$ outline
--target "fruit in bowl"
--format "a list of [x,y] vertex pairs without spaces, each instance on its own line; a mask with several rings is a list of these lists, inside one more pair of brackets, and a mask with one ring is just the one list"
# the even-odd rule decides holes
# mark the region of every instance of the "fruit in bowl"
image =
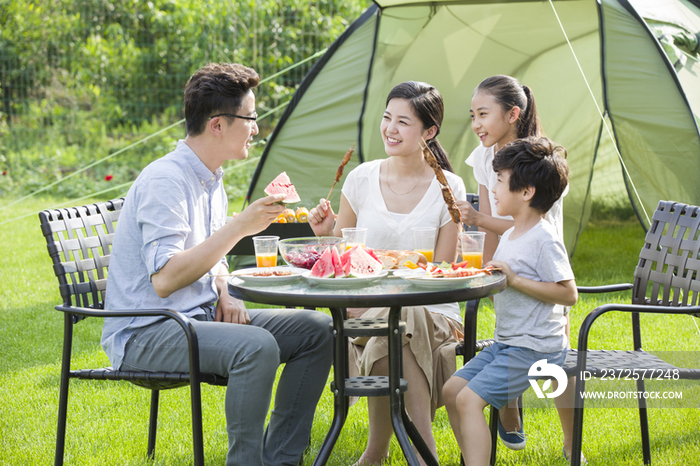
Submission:
[[281,240],[278,243],[280,254],[287,265],[295,267],[305,268],[310,270],[318,260],[323,252],[328,246],[333,245],[341,252],[345,250],[345,239],[338,237],[329,236],[325,237],[309,237],[289,238]]

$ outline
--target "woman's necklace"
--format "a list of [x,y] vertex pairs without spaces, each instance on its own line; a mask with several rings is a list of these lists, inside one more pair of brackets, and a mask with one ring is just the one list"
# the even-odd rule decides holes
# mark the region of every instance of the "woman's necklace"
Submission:
[[425,167],[425,161],[422,166],[423,170],[422,170],[417,182],[410,190],[404,193],[398,193],[392,189],[389,183],[389,163],[387,163],[387,174],[385,178],[388,189],[393,193],[400,196],[406,195],[410,193],[414,190],[415,190],[422,180],[422,175],[424,171]]

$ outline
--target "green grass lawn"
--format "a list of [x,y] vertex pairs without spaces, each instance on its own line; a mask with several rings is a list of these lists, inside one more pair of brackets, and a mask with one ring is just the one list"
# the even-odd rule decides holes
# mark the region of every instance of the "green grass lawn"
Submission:
[[[0,268],[0,465],[45,465],[53,462],[62,335],[62,315],[52,308],[61,301],[36,215],[0,226],[0,243],[3,247]],[[191,465],[191,432],[188,389],[165,391],[161,396],[158,440],[155,463],[146,459],[149,392],[127,383],[72,381],[69,408],[66,465]],[[592,285],[630,281],[644,233],[637,223],[591,223],[580,240],[572,263],[579,285]],[[637,411],[632,408],[597,408],[586,410],[584,429],[584,451],[592,465],[642,465]],[[700,411],[697,403],[687,402],[689,408],[649,409],[653,464],[658,465],[696,465],[700,456]],[[554,405],[544,408],[529,406],[526,398],[524,418],[528,437],[527,449],[515,453],[499,444],[498,465],[564,465],[561,455],[561,431]],[[649,350],[700,351],[700,335],[695,318],[684,316],[642,316],[645,348]],[[205,453],[207,464],[224,464],[227,445],[223,408],[224,388],[203,386]],[[368,426],[364,399],[352,407],[346,425],[330,458],[330,465],[351,465],[365,448]],[[101,321],[84,321],[77,325],[74,349],[74,366],[101,366],[110,364],[99,344]],[[628,315],[609,314],[601,319],[591,334],[591,348],[632,348]],[[441,465],[459,465],[459,452],[443,408],[435,419],[434,428]],[[331,393],[326,390],[316,412],[311,448],[304,465],[311,465],[333,416]],[[583,317],[596,306],[609,301],[629,302],[629,292],[608,296],[582,296],[572,311],[573,346]],[[0,222],[59,204],[54,200],[34,200],[0,211]],[[479,338],[490,338],[495,320],[492,306],[482,303],[479,319]],[[405,464],[396,441],[391,447],[391,464]],[[685,389],[698,391],[696,385]]]

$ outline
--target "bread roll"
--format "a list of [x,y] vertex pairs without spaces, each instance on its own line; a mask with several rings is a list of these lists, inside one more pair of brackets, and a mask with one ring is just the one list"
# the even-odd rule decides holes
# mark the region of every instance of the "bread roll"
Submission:
[[427,264],[427,258],[422,254],[415,251],[401,251],[401,252],[397,260],[397,267],[404,267],[404,263],[407,261],[411,261],[415,264],[424,263],[422,264]]
[[424,255],[414,251],[406,250],[399,251],[395,250],[378,249],[374,249],[374,252],[382,263],[385,269],[395,269],[403,267],[405,262],[410,261],[416,264],[420,263],[427,264],[427,260]]

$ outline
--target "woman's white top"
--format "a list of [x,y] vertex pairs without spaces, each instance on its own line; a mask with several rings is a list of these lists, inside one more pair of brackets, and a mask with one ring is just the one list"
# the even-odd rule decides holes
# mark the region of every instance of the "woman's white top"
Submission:
[[[366,246],[370,248],[400,250],[414,250],[411,228],[433,226],[438,230],[452,220],[442,195],[439,182],[434,177],[424,196],[409,214],[403,215],[390,212],[387,208],[380,187],[380,164],[383,160],[374,160],[360,165],[349,173],[341,191],[348,201],[357,218],[356,228],[367,228]],[[444,314],[461,324],[462,320],[457,302],[447,304],[426,306],[430,311]],[[466,200],[466,191],[462,178],[446,170],[444,173],[456,199]]]
[[[504,217],[497,214],[494,196],[492,190],[497,181],[497,175],[492,166],[494,155],[494,146],[486,147],[480,144],[477,148],[475,148],[465,162],[465,163],[473,168],[474,177],[479,184],[485,186],[488,191],[489,197],[489,203],[491,207],[491,215],[496,218],[512,220],[512,217],[508,216]],[[569,186],[567,185],[561,197],[554,203],[552,207],[547,213],[545,219],[554,226],[560,238],[564,238],[563,229],[563,198],[568,194]]]

